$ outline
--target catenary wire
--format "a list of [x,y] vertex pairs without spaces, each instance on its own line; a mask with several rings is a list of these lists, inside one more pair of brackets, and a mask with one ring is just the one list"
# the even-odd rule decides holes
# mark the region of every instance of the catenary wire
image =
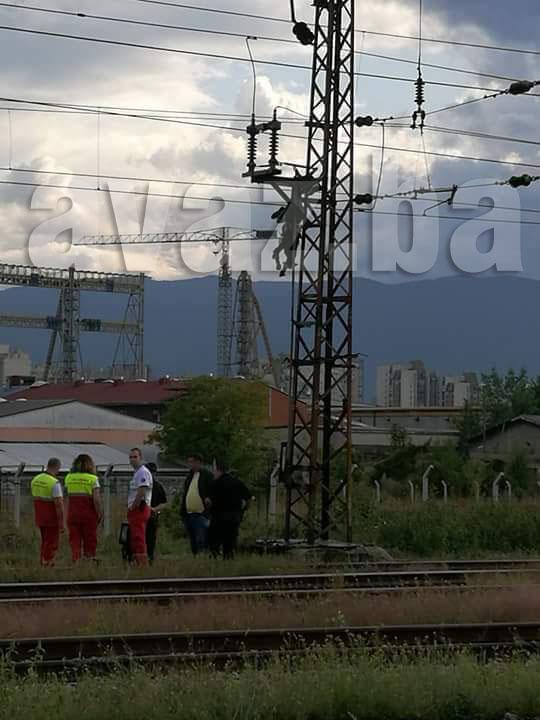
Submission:
[[[26,181],[6,180],[0,180],[0,185],[55,189],[107,193],[148,197],[153,197],[173,199],[183,199],[182,196],[176,194],[148,192],[132,190],[115,189],[80,186],[53,184],[55,183],[38,183]],[[209,201],[223,201],[227,203],[278,207],[282,206],[282,202],[275,202],[226,198],[200,197],[191,195],[184,199],[190,200]]]
[[[0,7],[19,10],[31,11],[48,14],[65,16],[80,19],[87,19],[113,23],[118,23],[160,29],[182,31],[236,38],[245,39],[245,33],[209,28],[201,28],[120,17],[79,12],[54,8],[46,8],[29,5],[21,5],[9,2],[0,2]],[[512,82],[520,78],[506,76],[470,69],[466,69],[433,63],[422,62],[422,66],[446,71]],[[415,60],[361,50],[354,53],[358,55],[371,57],[390,61],[416,65]],[[297,40],[256,34],[257,40],[286,43],[297,46]]]
[[[108,114],[115,116],[149,120],[214,129],[230,132],[245,132],[242,128],[221,125],[213,123],[197,123],[183,120],[179,118],[164,118],[100,110],[96,108],[88,108],[88,113],[95,114],[99,111],[103,114]],[[432,151],[425,151],[429,156],[478,162],[528,168],[539,168],[540,164],[503,160],[489,158]],[[0,97],[0,102],[7,102],[38,105],[42,106],[66,108],[83,106],[72,106],[68,104],[43,101]],[[416,154],[422,151],[406,148],[386,145],[386,150]],[[354,146],[381,150],[380,146],[375,144],[355,141]],[[280,137],[289,139],[307,141],[306,136],[282,133]]]
[[[160,52],[165,52],[202,58],[246,63],[251,61],[246,57],[220,54],[155,45],[110,39],[33,29],[23,27],[0,25],[0,30],[54,38],[59,38],[99,44]],[[434,86],[490,92],[495,89],[481,86],[466,85],[434,80],[429,80],[425,83]],[[284,68],[311,71],[311,66],[273,60],[257,59],[255,63]],[[414,79],[377,73],[355,72],[354,75],[364,77],[399,82],[414,83]],[[540,95],[529,93],[529,96],[540,97]],[[499,92],[506,92],[502,88]]]
[[[167,0],[129,0],[127,1],[142,3],[150,5],[192,10],[194,11],[248,18],[263,21],[267,21],[290,24],[290,19],[281,17],[271,16],[265,16],[233,10],[224,10],[199,6]],[[423,37],[424,42],[443,44],[453,46],[469,47],[477,49],[482,49],[505,52],[535,55],[540,55],[540,51],[533,50],[526,48],[518,48],[460,41],[439,38]],[[355,33],[363,33],[370,35],[393,38],[402,40],[405,39],[413,41],[418,41],[418,36],[376,31],[372,31],[365,29],[356,29]]]

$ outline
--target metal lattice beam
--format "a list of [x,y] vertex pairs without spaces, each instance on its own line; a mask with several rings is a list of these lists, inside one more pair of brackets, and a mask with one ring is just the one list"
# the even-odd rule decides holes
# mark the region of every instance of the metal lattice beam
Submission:
[[[0,325],[36,329],[49,329],[52,333],[45,364],[45,378],[49,376],[56,342],[59,337],[61,345],[61,381],[72,382],[77,375],[79,364],[79,340],[81,332],[96,332],[115,333],[128,338],[129,364],[125,365],[129,371],[129,376],[141,377],[143,368],[143,338],[144,274],[137,275],[80,271],[72,267],[68,269],[38,268],[31,266],[0,264],[0,285],[54,289],[59,291],[59,302],[56,316],[44,318],[12,315],[0,315]],[[104,321],[96,319],[80,319],[80,299],[83,292],[103,292],[115,294],[129,294],[125,321]],[[133,313],[129,312],[131,307],[136,309]]]
[[[315,4],[315,32],[306,177],[316,182],[315,190],[305,197],[304,220],[300,237],[296,313],[294,328],[289,435],[287,453],[287,483],[288,487],[286,534],[290,538],[295,522],[303,527],[310,541],[338,536],[351,541],[351,398],[352,373],[353,162],[354,98],[354,0],[330,0]],[[332,411],[332,393],[342,396],[342,407],[336,415]]]
[[223,228],[223,237],[221,243],[221,255],[218,279],[217,338],[217,373],[219,377],[229,377],[231,373],[231,347],[233,328],[233,281],[230,263],[230,245],[228,228]]

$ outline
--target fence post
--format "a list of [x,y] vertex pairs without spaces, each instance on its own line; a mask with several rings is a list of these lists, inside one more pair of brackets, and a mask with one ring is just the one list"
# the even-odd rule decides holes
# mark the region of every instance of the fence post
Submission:
[[14,501],[14,522],[16,529],[20,528],[21,516],[21,480],[23,472],[25,467],[25,463],[21,463],[18,467],[14,479],[15,490]]
[[381,484],[378,480],[374,480],[376,499],[377,503],[381,503]]
[[114,467],[112,464],[107,467],[103,477],[104,485],[104,536],[106,537],[110,536],[112,527],[111,510],[111,489],[110,485],[111,477]]
[[446,482],[447,481],[441,480],[441,484],[443,489],[443,502],[447,504],[448,498],[448,486]]
[[280,465],[278,462],[274,467],[271,473],[270,478],[269,506],[268,511],[269,522],[273,525],[275,521],[277,513],[278,480],[278,478],[280,471]]
[[433,465],[429,465],[422,477],[422,500],[425,502],[429,500],[429,476],[434,467]]
[[500,472],[495,479],[492,484],[492,498],[494,503],[497,503],[499,498],[499,484],[500,480],[504,477],[504,472]]
[[410,499],[412,504],[414,504],[415,500],[415,488],[414,483],[410,480],[408,480],[408,484],[410,489]]
[[511,501],[512,497],[512,486],[510,481],[506,479],[505,484],[507,496],[508,501]]

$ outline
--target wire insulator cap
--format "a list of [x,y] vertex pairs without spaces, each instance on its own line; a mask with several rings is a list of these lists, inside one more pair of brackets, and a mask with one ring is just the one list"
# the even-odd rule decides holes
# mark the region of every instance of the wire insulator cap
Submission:
[[296,22],[293,27],[293,34],[295,35],[302,45],[313,45],[315,40],[315,35],[309,27],[305,22]]
[[531,81],[523,80],[512,83],[508,89],[508,94],[515,95],[524,94],[528,92],[533,89],[536,85],[536,83]]
[[374,199],[373,195],[369,193],[364,193],[366,194],[357,194],[354,199],[354,202],[359,205],[366,204],[372,204],[374,200]]
[[372,126],[374,122],[374,118],[372,116],[368,115],[366,116],[360,116],[356,118],[355,123],[357,127],[362,127],[366,126],[368,127]]

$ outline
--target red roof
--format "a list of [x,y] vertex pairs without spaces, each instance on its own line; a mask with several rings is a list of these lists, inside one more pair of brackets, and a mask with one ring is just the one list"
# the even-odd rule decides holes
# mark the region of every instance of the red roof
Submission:
[[20,397],[30,400],[74,400],[97,405],[158,405],[180,396],[186,389],[186,383],[181,380],[164,378],[156,381],[89,381],[79,381],[72,383],[46,384],[19,390],[9,395],[9,400],[15,400]]

